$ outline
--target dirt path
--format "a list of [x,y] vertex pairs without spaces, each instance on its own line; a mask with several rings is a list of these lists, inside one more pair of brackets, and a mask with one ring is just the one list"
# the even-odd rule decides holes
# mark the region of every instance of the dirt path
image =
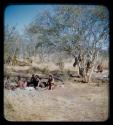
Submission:
[[6,90],[4,91],[5,97],[4,96],[5,107],[4,105],[5,111],[5,118],[10,121],[40,121],[38,120],[47,121],[103,121],[107,119],[108,115],[108,85],[106,84],[99,86],[99,87],[94,85],[93,83],[89,85],[89,84],[70,83],[66,82],[67,83],[63,86],[59,86],[55,88],[55,89],[51,91],[49,90],[35,90],[31,91],[25,90],[21,90],[19,89],[15,91]]

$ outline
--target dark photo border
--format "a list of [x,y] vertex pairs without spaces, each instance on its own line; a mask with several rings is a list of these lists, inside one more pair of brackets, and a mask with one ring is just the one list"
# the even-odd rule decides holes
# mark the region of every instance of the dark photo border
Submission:
[[[111,108],[113,105],[111,103],[112,98],[111,94],[113,90],[112,89],[112,71],[112,53],[112,39],[111,30],[113,26],[112,25],[112,8],[110,0],[78,0],[73,1],[71,0],[41,0],[36,2],[35,0],[6,0],[2,1],[2,0],[0,2],[0,12],[1,22],[0,31],[1,29],[0,38],[0,70],[0,83],[1,81],[0,90],[0,123],[5,124],[5,123],[8,124],[40,124],[44,125],[49,124],[81,124],[87,124],[91,125],[92,124],[101,125],[105,124],[106,125],[112,125],[113,121],[112,123],[113,116],[112,118],[112,108]],[[7,121],[4,117],[4,102],[3,104],[4,96],[3,86],[4,68],[4,61],[3,63],[4,57],[4,14],[5,8],[9,5],[24,5],[22,4],[26,5],[44,4],[71,4],[82,5],[80,4],[87,5],[102,5],[107,7],[109,11],[109,25],[110,33],[109,50],[109,55],[110,53],[109,62],[109,70],[110,74],[109,87],[109,116],[107,120],[106,121],[98,122],[66,122],[48,122],[44,121],[40,122],[13,122]]]

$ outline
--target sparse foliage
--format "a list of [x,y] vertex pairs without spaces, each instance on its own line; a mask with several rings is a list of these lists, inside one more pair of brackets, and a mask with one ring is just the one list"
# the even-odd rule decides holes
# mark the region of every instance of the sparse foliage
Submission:
[[[108,9],[103,6],[97,6],[91,5],[93,6],[81,5],[58,5],[53,7],[53,12],[48,11],[44,11],[38,14],[34,20],[25,28],[24,40],[22,40],[27,42],[27,48],[25,48],[27,57],[32,56],[34,56],[34,58],[38,55],[40,58],[41,62],[45,62],[45,58],[49,60],[50,55],[53,54],[58,53],[62,55],[62,59],[63,59],[63,55],[61,54],[67,55],[74,58],[81,56],[83,60],[78,62],[79,70],[82,70],[79,68],[83,68],[84,73],[82,74],[87,74],[86,69],[88,73],[88,67],[87,69],[86,65],[89,60],[91,62],[90,75],[92,73],[98,59],[98,56],[101,54],[102,48],[106,46],[108,50],[109,32],[109,24],[108,20],[109,16]],[[20,41],[21,41],[15,33],[17,34],[15,30],[15,27],[9,28],[7,26],[5,33],[5,40],[7,44],[9,41],[15,41],[16,47],[13,46],[10,50],[13,51],[12,57],[19,55]],[[7,49],[9,45],[8,44],[5,47],[5,52],[9,54],[9,49]],[[63,70],[63,66],[60,62],[59,68]],[[23,54],[25,56],[24,51]],[[15,39],[16,36],[16,41]]]

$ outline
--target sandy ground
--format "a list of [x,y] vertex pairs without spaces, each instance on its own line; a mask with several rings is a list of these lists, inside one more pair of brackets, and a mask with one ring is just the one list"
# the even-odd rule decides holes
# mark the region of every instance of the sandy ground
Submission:
[[29,91],[30,90],[22,90],[18,89],[14,91],[9,90],[5,90],[4,93],[4,115],[6,119],[6,120],[11,121],[41,121],[39,120],[46,121],[103,121],[107,120],[108,116],[108,102],[109,98],[108,91],[108,84],[105,84],[98,86],[92,83],[91,84],[77,83],[76,82],[72,83],[68,82],[65,82],[64,86],[62,85],[57,86],[54,90],[47,90],[41,89]]

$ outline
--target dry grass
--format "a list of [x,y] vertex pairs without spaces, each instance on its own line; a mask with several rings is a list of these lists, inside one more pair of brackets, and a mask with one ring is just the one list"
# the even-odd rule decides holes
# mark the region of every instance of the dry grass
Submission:
[[78,84],[68,83],[68,80],[67,83],[63,86],[57,86],[57,88],[52,91],[46,90],[35,90],[31,91],[25,90],[21,90],[19,89],[15,91],[6,90],[4,91],[5,95],[4,100],[5,104],[4,108],[5,113],[4,111],[5,118],[9,121],[41,121],[39,120],[46,121],[103,121],[107,119],[108,117],[108,86],[105,85],[100,87],[84,84]]
[[[97,87],[97,83],[83,84],[85,83],[81,84],[80,83],[74,82],[74,78],[69,78],[69,74],[73,74],[76,70],[77,69],[72,67],[72,63],[65,63],[63,72],[59,68],[59,67],[52,63],[48,63],[38,64],[34,62],[33,61],[32,66],[26,66],[22,67],[18,66],[13,67],[5,66],[5,67],[4,71],[13,72],[18,72],[31,75],[32,73],[35,74],[43,74],[45,75],[49,73],[55,74],[57,76],[61,75],[61,77],[64,81],[64,85],[60,85],[62,84],[56,80],[55,82],[58,86],[53,90],[52,91],[40,89],[31,91],[18,89],[14,91],[6,90],[4,90],[4,115],[6,119],[6,120],[11,121],[105,121],[108,117],[108,89],[109,85],[107,80],[105,84],[98,86]],[[94,74],[95,77],[101,77],[101,75],[105,75],[105,73],[101,73],[103,74]]]

